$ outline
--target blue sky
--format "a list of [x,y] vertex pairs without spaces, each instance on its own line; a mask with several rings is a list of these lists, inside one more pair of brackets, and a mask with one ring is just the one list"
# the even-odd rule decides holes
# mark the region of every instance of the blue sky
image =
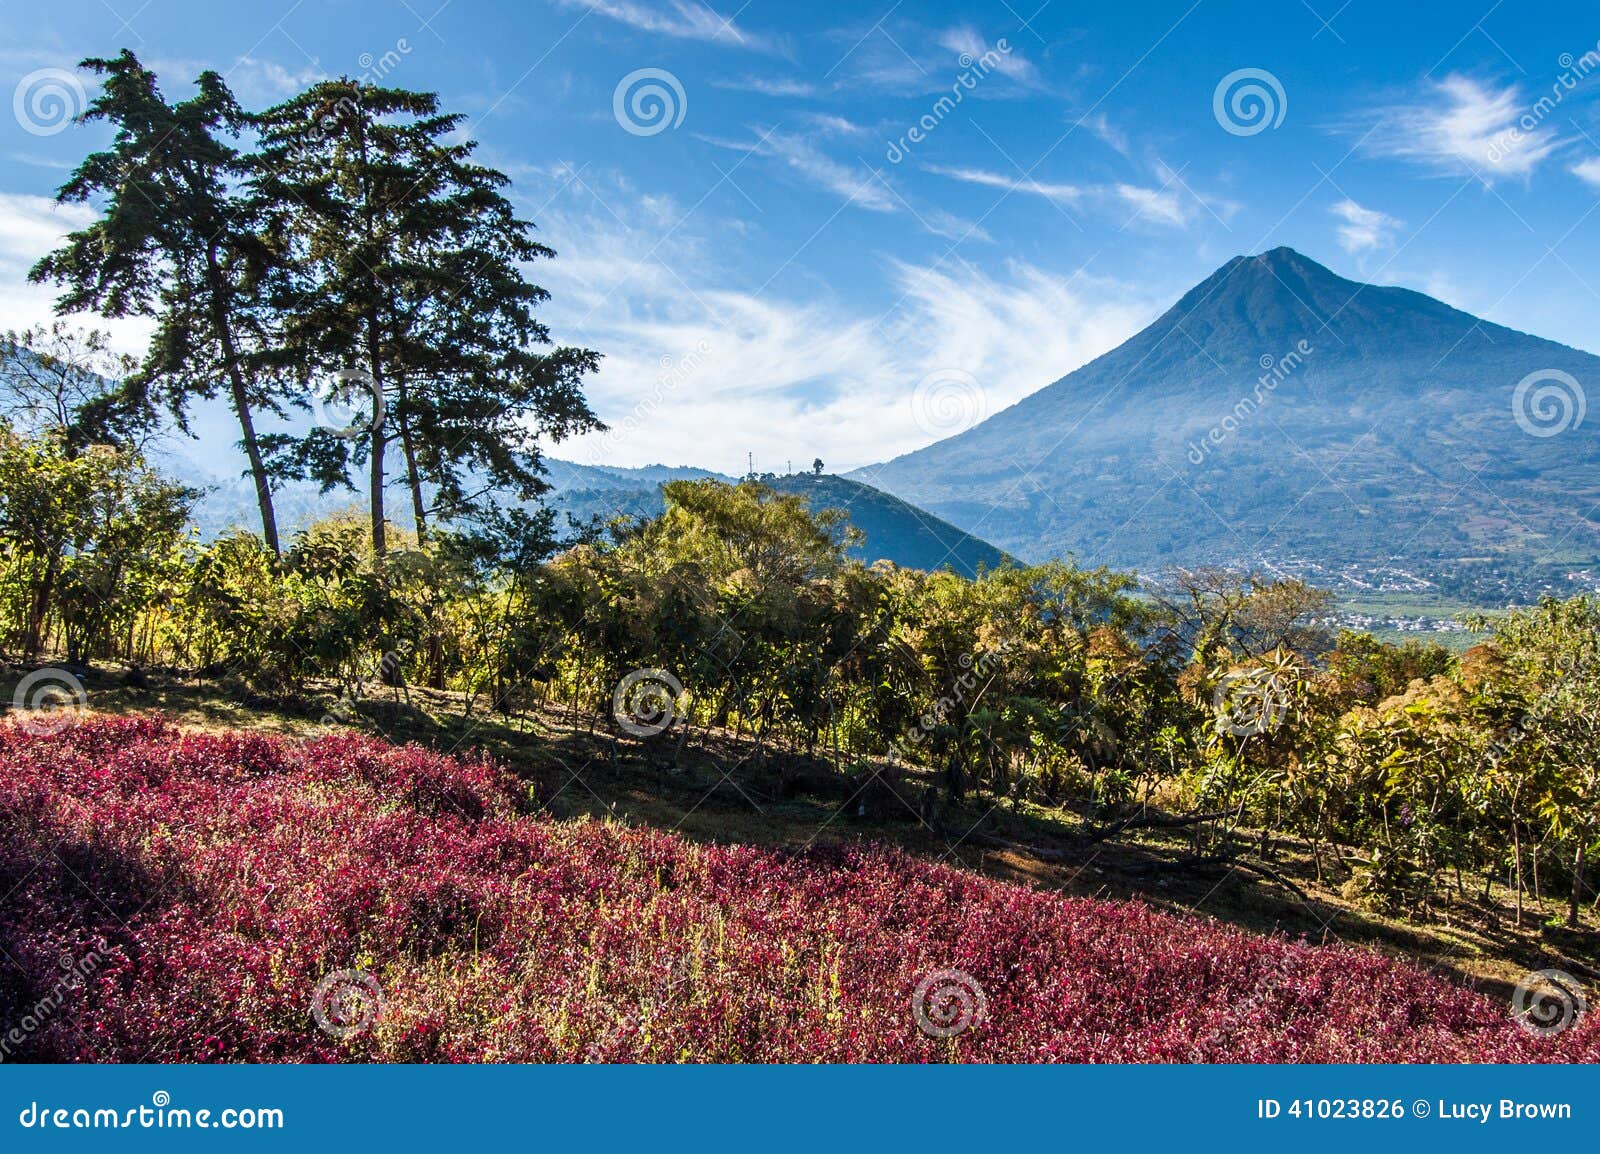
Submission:
[[[513,176],[516,200],[560,255],[535,271],[554,296],[544,315],[558,339],[607,354],[589,396],[613,432],[556,448],[561,457],[618,464],[689,463],[731,471],[823,460],[839,471],[905,453],[1008,405],[1124,340],[1232,255],[1288,244],[1350,277],[1413,287],[1495,321],[1600,353],[1600,12],[1591,4],[1221,3],[1086,5],[1057,0],[843,5],[678,0],[386,1],[217,5],[150,0],[0,0],[0,66],[14,115],[0,119],[0,327],[46,317],[50,296],[20,283],[23,268],[79,217],[50,208],[48,196],[103,130],[61,125],[58,98],[80,100],[66,71],[82,57],[132,47],[179,96],[203,67],[223,71],[246,106],[260,108],[325,75],[369,73],[389,84],[439,91],[446,107],[465,113],[483,158]],[[928,412],[926,399],[950,378],[963,382],[957,412]],[[145,330],[133,321],[115,326],[119,341],[137,351]]]

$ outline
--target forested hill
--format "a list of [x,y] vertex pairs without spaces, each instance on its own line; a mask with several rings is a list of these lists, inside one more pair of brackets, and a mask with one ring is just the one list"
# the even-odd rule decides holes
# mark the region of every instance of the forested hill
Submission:
[[833,475],[794,474],[766,482],[779,492],[803,494],[813,512],[833,507],[847,512],[853,525],[867,535],[863,546],[852,553],[869,562],[883,557],[903,566],[932,571],[946,566],[966,576],[975,576],[979,568],[994,569],[1008,558],[1002,550],[897,497],[859,481]]
[[[826,474],[765,475],[761,481],[778,492],[803,495],[813,511],[831,508],[846,512],[853,526],[865,534],[865,541],[850,553],[868,563],[884,558],[905,567],[927,570],[949,568],[970,578],[982,568],[993,569],[1007,560],[1004,551],[907,502],[857,480]],[[664,508],[660,485],[669,480],[709,478],[730,482],[735,479],[707,470],[660,466],[633,469],[584,465],[554,460],[548,462],[548,479],[556,487],[548,500],[559,511],[586,522],[592,515],[654,517]]]

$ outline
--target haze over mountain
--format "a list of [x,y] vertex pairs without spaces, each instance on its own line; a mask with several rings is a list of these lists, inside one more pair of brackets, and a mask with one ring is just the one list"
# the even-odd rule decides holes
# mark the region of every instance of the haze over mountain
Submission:
[[[949,568],[970,577],[982,569],[995,569],[1008,558],[1000,549],[898,498],[855,480],[827,474],[764,475],[761,481],[779,492],[802,495],[812,510],[840,509],[866,537],[850,554],[867,564],[884,558],[902,566],[927,570]],[[584,521],[597,514],[607,519],[620,515],[654,517],[665,508],[660,485],[669,480],[711,478],[730,483],[737,479],[707,470],[657,465],[637,468],[585,465],[552,459],[546,462],[553,490],[546,500],[556,509]]]
[[1447,584],[1559,580],[1593,562],[1600,543],[1600,431],[1584,417],[1585,387],[1600,384],[1600,357],[1481,320],[1418,292],[1349,281],[1290,248],[1230,260],[1148,327],[1112,351],[956,436],[850,476],[892,492],[1029,561],[1070,554],[1081,562],[1141,569],[1203,563],[1296,568],[1357,587],[1416,576]]

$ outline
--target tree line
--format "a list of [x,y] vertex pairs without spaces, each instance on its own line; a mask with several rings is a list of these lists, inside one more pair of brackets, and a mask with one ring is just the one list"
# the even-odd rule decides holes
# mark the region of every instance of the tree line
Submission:
[[159,666],[290,701],[316,700],[326,722],[355,721],[382,684],[455,690],[466,714],[555,717],[571,728],[610,733],[667,773],[693,739],[735,742],[744,768],[774,792],[813,792],[872,807],[879,816],[944,829],[949,808],[967,802],[1075,814],[1095,840],[1157,824],[1187,829],[1192,864],[1236,863],[1270,873],[1291,844],[1309,850],[1319,879],[1375,906],[1419,917],[1505,894],[1519,923],[1560,891],[1576,925],[1600,815],[1600,777],[1592,753],[1600,736],[1600,599],[1551,601],[1484,623],[1485,639],[1460,658],[1431,643],[1383,644],[1364,634],[1327,632],[1327,596],[1302,584],[1207,571],[1180,573],[1153,589],[1124,574],[1057,563],[964,576],[851,561],[848,519],[753,482],[677,481],[664,486],[665,512],[654,520],[619,520],[602,532],[560,533],[547,510],[492,511],[474,527],[394,532],[381,555],[360,517],[332,518],[299,531],[277,556],[258,533],[239,531],[202,544],[185,520],[193,493],[154,474],[134,449],[100,446],[71,456],[59,437],[7,430],[0,437],[0,647],[14,653]]

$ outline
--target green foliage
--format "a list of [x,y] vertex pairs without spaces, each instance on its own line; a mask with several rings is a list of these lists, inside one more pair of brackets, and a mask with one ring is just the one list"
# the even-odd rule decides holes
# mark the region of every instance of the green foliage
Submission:
[[[1600,600],[1553,601],[1494,620],[1492,637],[1458,660],[1437,647],[1328,634],[1329,594],[1304,583],[1218,569],[1181,571],[1149,591],[1128,575],[1056,562],[1026,568],[966,537],[938,550],[915,538],[929,569],[862,563],[860,523],[883,536],[903,530],[909,513],[878,493],[823,474],[731,484],[666,476],[657,509],[558,542],[551,511],[491,502],[495,491],[526,502],[545,490],[538,441],[598,427],[578,388],[597,354],[548,346],[525,265],[551,255],[512,210],[504,175],[479,165],[434,96],[338,80],[321,83],[256,118],[243,113],[217,74],[202,73],[191,99],[171,104],[132,53],[85,63],[105,80],[86,117],[115,129],[109,146],[85,158],[59,195],[101,210],[32,273],[62,286],[61,309],[154,317],[157,335],[136,369],[113,364],[103,338],[58,327],[4,338],[0,436],[0,646],[24,656],[171,664],[279,694],[338,693],[331,719],[350,717],[376,682],[396,694],[419,682],[507,713],[559,707],[575,725],[607,725],[663,762],[696,729],[721,728],[759,771],[796,755],[939,830],[943,805],[977,795],[995,805],[1065,806],[1098,831],[1124,829],[1160,805],[1193,831],[1196,855],[1270,858],[1283,835],[1305,840],[1319,869],[1366,902],[1427,915],[1476,873],[1540,904],[1550,883],[1565,885],[1573,924],[1600,829]],[[193,493],[151,473],[135,447],[163,411],[181,426],[191,402],[224,390],[238,420],[263,527],[199,546],[187,523]],[[286,390],[352,368],[371,382],[374,414],[365,436],[255,434],[254,416],[296,403]],[[367,519],[317,523],[280,547],[271,484],[288,473],[348,486],[354,467],[367,471]],[[1017,442],[980,465],[1061,441],[1038,413],[1050,390],[1008,411]],[[417,534],[391,534],[385,516],[386,454],[397,446]],[[974,442],[1005,429],[994,421],[890,467],[913,471],[928,455],[961,466]],[[1067,467],[1097,471],[1065,491],[1105,494],[1093,478],[1138,457],[1055,454]],[[1317,298],[1328,274],[1281,252],[1269,255]],[[1208,353],[1189,391],[1211,406],[1218,360]],[[1270,508],[1270,475],[1248,480],[1251,507]],[[1309,375],[1340,358],[1331,343]]]
[[54,626],[61,648],[73,661],[113,649],[122,650],[140,618],[162,604],[182,577],[182,548],[187,536],[187,515],[196,493],[155,476],[136,452],[95,445],[76,455],[68,452],[59,434],[24,439],[0,422],[0,644],[33,657],[44,649]]
[[[164,410],[182,429],[193,402],[223,392],[237,419],[268,550],[281,553],[272,489],[285,479],[311,477],[330,487],[349,484],[351,467],[365,467],[373,549],[386,551],[385,454],[398,445],[416,528],[482,513],[486,494],[502,491],[525,501],[542,492],[540,442],[598,428],[580,387],[600,358],[589,350],[555,347],[533,311],[549,294],[524,276],[525,265],[553,255],[513,211],[504,174],[473,162],[474,143],[459,139],[464,117],[440,111],[436,95],[375,87],[345,78],[321,82],[258,116],[242,110],[218,73],[203,71],[189,100],[165,98],[154,74],[126,49],[118,57],[83,61],[104,83],[83,117],[116,130],[110,146],[87,157],[57,193],[61,203],[94,204],[99,214],[32,269],[32,280],[61,285],[58,311],[152,316],[157,328],[138,370],[125,372],[103,410],[91,413],[96,432],[123,439]],[[258,433],[259,418],[306,406],[306,392],[338,373],[359,374],[368,412],[365,428]],[[64,421],[67,390],[57,389],[55,419]]]
[[126,48],[115,58],[85,60],[82,65],[104,77],[103,89],[84,114],[85,121],[103,121],[116,130],[110,147],[87,157],[57,193],[61,203],[95,203],[101,214],[33,268],[30,279],[64,286],[56,307],[63,313],[92,310],[109,317],[144,315],[155,319],[157,329],[141,366],[120,383],[115,408],[147,418],[158,408],[166,408],[181,426],[191,402],[224,389],[239,426],[260,509],[264,539],[275,553],[279,546],[271,492],[272,476],[254,425],[261,412],[283,413],[285,400],[282,383],[261,369],[270,361],[273,318],[266,309],[265,289],[279,258],[261,228],[261,203],[240,190],[250,164],[235,145],[248,120],[218,73],[202,72],[192,98],[175,104],[163,97],[155,76]]
[[[981,570],[998,568],[1009,560],[1002,551],[947,522],[858,480],[813,473],[763,478],[763,482],[775,491],[802,496],[811,510],[836,509],[847,513],[852,526],[862,531],[862,539],[847,549],[848,556],[867,563],[885,558],[903,566],[929,570],[948,568],[972,578]],[[663,480],[705,478],[704,470],[616,469],[560,462],[552,467],[550,504],[584,523],[597,516],[603,521],[624,514],[647,519],[660,515],[666,504],[660,488]],[[672,476],[680,471],[690,477]]]
[[[574,725],[605,725],[664,759],[692,729],[721,728],[748,745],[757,770],[780,748],[840,776],[888,759],[921,772],[855,783],[890,814],[937,823],[942,804],[977,795],[998,804],[1064,806],[1111,830],[1139,820],[1153,802],[1187,815],[1198,855],[1271,857],[1280,835],[1303,838],[1331,883],[1376,906],[1427,916],[1449,896],[1468,901],[1467,876],[1505,880],[1521,908],[1563,884],[1573,919],[1596,838],[1600,785],[1591,753],[1600,734],[1600,601],[1552,602],[1499,619],[1493,638],[1458,661],[1428,646],[1387,646],[1347,632],[1328,650],[1315,624],[1322,602],[1299,584],[1206,579],[1175,613],[1142,594],[1130,576],[1061,564],[991,569],[974,578],[852,561],[846,520],[756,482],[673,481],[661,517],[616,525],[609,537],[558,547],[548,512],[499,512],[473,533],[394,539],[380,555],[359,518],[328,520],[297,535],[280,559],[255,535],[239,533],[199,547],[185,531],[187,492],[150,474],[135,452],[100,446],[69,455],[59,434],[25,437],[6,430],[0,441],[0,644],[25,652],[177,664],[300,697],[330,682],[340,699],[329,718],[348,719],[378,686],[426,683],[503,712],[558,706]],[[622,691],[644,677],[661,724],[641,727]]]

